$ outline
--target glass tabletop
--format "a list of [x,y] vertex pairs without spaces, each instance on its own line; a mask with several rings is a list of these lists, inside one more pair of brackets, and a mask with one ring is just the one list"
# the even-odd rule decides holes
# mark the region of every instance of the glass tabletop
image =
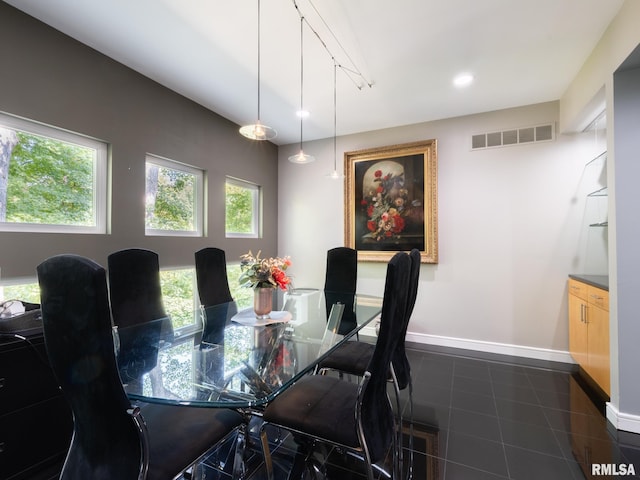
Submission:
[[383,299],[375,296],[329,293],[313,289],[299,289],[285,294],[280,309],[271,313],[269,319],[257,320],[252,309],[238,309],[234,302],[201,309],[202,327],[183,335],[174,333],[169,317],[146,323],[114,330],[120,375],[127,394],[131,399],[148,402],[213,407],[253,408],[264,405],[299,378],[313,370],[319,361],[338,345],[350,338],[380,314]]

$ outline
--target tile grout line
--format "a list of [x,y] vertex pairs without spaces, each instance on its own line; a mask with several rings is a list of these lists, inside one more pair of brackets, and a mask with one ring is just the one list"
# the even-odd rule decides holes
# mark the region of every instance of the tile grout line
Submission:
[[532,387],[537,400],[542,409],[544,417],[556,443],[558,447],[563,454],[563,458],[573,477],[575,478],[574,471],[571,467],[569,460],[564,453],[560,442],[558,436],[559,434],[553,426],[550,421],[547,412],[548,409],[555,410],[554,408],[550,408],[542,407],[541,401],[537,389],[531,380],[529,372],[525,372],[529,383]]
[[511,477],[504,439],[502,431],[502,425],[501,418],[498,411],[497,402],[495,392],[492,371],[487,364],[487,368],[489,376],[489,383],[490,383],[495,411],[498,424],[498,430],[500,438],[500,442],[502,447],[507,475],[508,478],[512,478]]

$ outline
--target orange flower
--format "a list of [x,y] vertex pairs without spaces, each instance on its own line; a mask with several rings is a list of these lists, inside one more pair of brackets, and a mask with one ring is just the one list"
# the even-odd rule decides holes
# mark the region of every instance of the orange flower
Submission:
[[291,281],[289,277],[285,274],[286,273],[278,268],[273,268],[272,273],[273,278],[281,290],[286,290],[287,286]]

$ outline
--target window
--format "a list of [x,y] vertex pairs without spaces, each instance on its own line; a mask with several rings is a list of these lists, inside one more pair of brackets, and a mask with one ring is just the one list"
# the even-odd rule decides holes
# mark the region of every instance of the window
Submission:
[[0,113],[0,230],[70,233],[106,233],[107,191],[107,144],[84,136],[9,115]]
[[19,300],[23,302],[40,304],[40,291],[38,283],[30,281],[17,279],[13,281],[0,282],[0,302],[11,300]]
[[201,236],[203,231],[204,179],[204,171],[180,163],[154,156],[148,155],[146,159],[146,200],[145,223],[147,235],[166,235]]
[[199,316],[197,313],[199,309],[199,301],[197,295],[197,289],[194,268],[182,268],[180,269],[166,269],[160,271],[160,277],[163,301],[166,313],[171,318],[174,330],[185,329],[183,328],[192,329],[199,321]]
[[235,237],[258,238],[260,235],[260,187],[254,184],[227,176],[225,190],[225,227],[226,237]]
[[253,301],[254,293],[252,289],[240,286],[239,279],[241,272],[240,263],[227,263],[227,275],[230,292],[239,309],[246,308],[253,305]]

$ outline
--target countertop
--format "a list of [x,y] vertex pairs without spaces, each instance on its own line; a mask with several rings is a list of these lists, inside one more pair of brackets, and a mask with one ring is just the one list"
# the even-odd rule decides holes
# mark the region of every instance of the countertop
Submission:
[[593,275],[573,274],[569,274],[569,278],[582,282],[595,287],[600,288],[607,291],[609,290],[609,280],[608,275]]

